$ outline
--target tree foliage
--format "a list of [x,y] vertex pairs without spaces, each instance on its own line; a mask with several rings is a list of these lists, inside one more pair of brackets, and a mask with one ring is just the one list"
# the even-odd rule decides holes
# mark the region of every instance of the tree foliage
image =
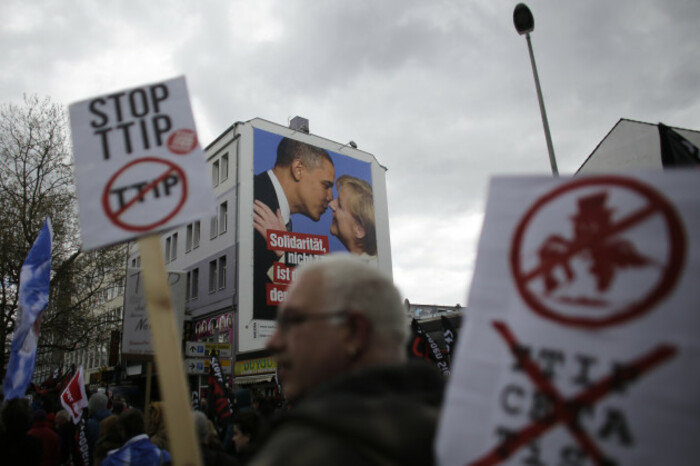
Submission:
[[80,248],[76,195],[72,167],[65,109],[47,99],[40,99],[35,96],[25,96],[23,104],[0,104],[0,343],[3,349],[0,362],[3,380],[13,331],[17,317],[19,276],[21,267],[46,217],[51,217],[54,235],[52,258],[52,274],[49,307],[41,314],[42,322],[38,353],[56,352],[60,358],[61,352],[86,347],[104,335],[104,320],[100,321],[96,314],[103,291],[124,275],[124,256],[120,247],[84,252]]

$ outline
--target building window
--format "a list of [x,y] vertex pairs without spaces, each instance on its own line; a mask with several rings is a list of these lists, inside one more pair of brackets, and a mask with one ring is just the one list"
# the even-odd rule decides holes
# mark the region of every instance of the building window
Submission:
[[214,293],[217,289],[217,262],[218,261],[214,260],[209,262],[209,293]]
[[224,234],[227,230],[227,215],[228,211],[227,206],[227,202],[223,202],[219,207],[219,234]]
[[139,268],[141,263],[140,256],[137,256],[131,260],[131,267],[134,268]]
[[190,252],[192,248],[193,234],[193,224],[188,224],[186,227],[186,236],[185,253],[189,253]]
[[192,271],[188,271],[186,275],[186,301],[189,301],[191,298],[191,291],[192,275]]
[[220,181],[222,182],[226,180],[227,180],[228,176],[229,164],[228,154],[225,154],[221,157],[220,162]]
[[198,295],[199,275],[199,270],[200,269],[196,268],[192,270],[191,286],[192,285],[191,295],[191,299],[198,299]]
[[220,290],[226,288],[226,256],[223,256],[218,259],[218,287]]
[[195,221],[193,227],[193,236],[192,245],[193,249],[198,247],[200,242],[200,221]]
[[219,183],[220,170],[219,169],[219,162],[217,159],[212,165],[212,183],[215,188]]
[[218,235],[218,216],[215,216],[211,218],[210,229],[210,239],[215,239]]
[[166,263],[176,260],[177,256],[178,234],[177,232],[166,238],[165,243],[164,259]]
[[172,240],[170,257],[172,261],[176,260],[177,256],[178,238],[178,233],[174,233],[172,236]]
[[170,257],[171,241],[171,237],[167,237],[165,241],[165,246],[164,257],[165,263],[171,262],[170,261]]

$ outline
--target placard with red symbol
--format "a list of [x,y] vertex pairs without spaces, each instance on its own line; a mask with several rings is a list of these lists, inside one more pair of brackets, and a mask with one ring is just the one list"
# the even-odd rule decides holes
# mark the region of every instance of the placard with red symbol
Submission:
[[693,464],[697,456],[695,440],[700,432],[700,373],[695,368],[700,357],[700,316],[698,312],[700,264],[700,174],[696,171],[675,171],[627,175],[604,175],[571,178],[499,177],[492,181],[467,312],[443,409],[437,443],[440,465],[542,464],[593,465],[611,464]]
[[93,249],[167,229],[214,213],[214,194],[206,170],[206,161],[198,140],[184,76],[166,81],[145,85],[99,96],[72,104],[69,108],[70,113],[83,249]]

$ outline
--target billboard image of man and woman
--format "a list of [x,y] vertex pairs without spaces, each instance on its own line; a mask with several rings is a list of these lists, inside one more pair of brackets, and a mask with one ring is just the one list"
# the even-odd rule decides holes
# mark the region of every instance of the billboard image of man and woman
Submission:
[[254,204],[253,208],[254,248],[254,279],[253,314],[254,319],[275,320],[277,305],[283,301],[295,267],[302,263],[332,252],[345,251],[359,256],[370,262],[377,263],[377,244],[371,163],[305,143],[299,140],[254,128]]

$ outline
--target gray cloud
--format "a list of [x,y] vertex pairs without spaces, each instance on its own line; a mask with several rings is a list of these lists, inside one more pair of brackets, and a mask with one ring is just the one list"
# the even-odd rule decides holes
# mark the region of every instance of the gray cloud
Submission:
[[[345,1],[311,2],[298,0],[102,2],[69,0],[61,2],[2,2],[0,12],[5,22],[0,34],[5,59],[0,74],[1,101],[20,100],[23,92],[47,95],[65,104],[91,95],[182,74],[186,75],[202,140],[209,141],[235,121],[259,117],[283,124],[296,114],[310,119],[312,132],[339,141],[355,140],[363,150],[373,153],[386,168],[395,280],[411,301],[444,304],[465,303],[467,285],[471,277],[488,182],[493,174],[549,173],[549,164],[525,39],[515,32],[511,15],[516,2],[468,1]],[[570,2],[551,0],[529,0],[537,25],[532,37],[560,172],[572,174],[620,117],[700,129],[700,104],[696,96],[699,51],[695,39],[700,10],[697,0],[637,0]]]

